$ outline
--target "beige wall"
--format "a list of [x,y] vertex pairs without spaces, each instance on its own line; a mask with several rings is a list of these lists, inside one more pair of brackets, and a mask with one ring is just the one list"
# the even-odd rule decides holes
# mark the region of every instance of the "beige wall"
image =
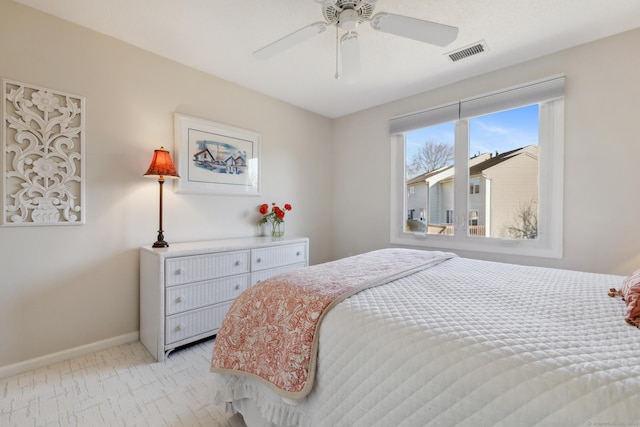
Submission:
[[[157,225],[157,181],[142,178],[154,148],[173,146],[173,112],[179,112],[262,133],[262,197],[227,197],[165,193],[164,229],[168,242],[257,235],[255,208],[261,202],[289,202],[295,207],[287,221],[287,233],[311,237],[311,263],[389,246],[389,118],[439,104],[560,73],[567,73],[566,105],[564,258],[560,260],[500,257],[507,261],[624,274],[640,265],[640,230],[636,225],[640,202],[634,191],[640,179],[640,148],[636,128],[640,90],[640,56],[632,54],[640,41],[639,30],[498,71],[332,121],[183,66],[6,0],[0,0],[0,77],[86,96],[87,102],[87,225],[70,227],[0,227],[0,367],[138,331],[138,247],[155,241]],[[486,254],[461,253],[478,258],[499,259]]]
[[[640,228],[638,222],[640,203],[636,188],[640,180],[640,139],[638,128],[640,89],[640,56],[632,54],[640,42],[640,29],[514,66],[502,69],[471,79],[334,120],[334,142],[342,155],[335,158],[334,205],[335,210],[333,252],[335,257],[364,252],[389,245],[389,184],[390,180],[388,122],[389,118],[561,73],[566,73],[564,213],[564,259],[556,260],[539,258],[509,257],[467,252],[460,253],[470,257],[608,273],[625,274],[640,266]],[[353,159],[358,159],[359,168],[353,167]]]
[[331,174],[327,173],[331,152],[331,121],[88,30],[6,0],[0,0],[0,77],[86,96],[86,225],[67,227],[0,227],[0,367],[138,331],[138,248],[156,241],[158,222],[158,180],[142,178],[155,148],[173,146],[173,112],[183,113],[262,133],[262,197],[231,197],[175,194],[168,182],[164,200],[164,225],[166,241],[172,242],[257,235],[257,205],[264,202],[292,203],[293,209],[287,220],[287,234],[310,236],[310,262],[317,263],[331,259],[328,209],[331,203]]

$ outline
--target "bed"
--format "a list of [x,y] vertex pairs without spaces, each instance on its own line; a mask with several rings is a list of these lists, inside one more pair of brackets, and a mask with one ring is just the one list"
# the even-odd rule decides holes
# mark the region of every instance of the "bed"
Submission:
[[640,425],[640,284],[640,272],[626,277],[465,259],[450,253],[404,249],[384,249],[280,275],[261,283],[242,294],[232,306],[216,338],[211,368],[217,391],[215,400],[242,414],[248,427],[298,426],[302,427],[447,426],[451,425],[514,426]]

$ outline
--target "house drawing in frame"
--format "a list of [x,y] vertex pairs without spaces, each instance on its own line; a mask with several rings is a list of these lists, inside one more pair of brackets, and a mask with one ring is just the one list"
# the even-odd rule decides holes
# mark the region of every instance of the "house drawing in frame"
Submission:
[[[242,151],[234,146],[214,141],[200,140],[195,143],[202,148],[193,155],[193,162],[195,166],[214,172],[228,174],[243,174],[247,173],[247,163],[246,159],[247,155],[246,151]],[[210,146],[215,146],[214,151],[210,150]]]
[[259,134],[209,121],[176,113],[175,118],[175,131],[176,157],[181,178],[175,181],[174,188],[176,192],[230,195],[259,195],[259,171],[261,138]]

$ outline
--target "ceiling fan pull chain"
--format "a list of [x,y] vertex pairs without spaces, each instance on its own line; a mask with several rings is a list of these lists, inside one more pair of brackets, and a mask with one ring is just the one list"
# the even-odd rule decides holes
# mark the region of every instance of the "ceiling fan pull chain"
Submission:
[[336,41],[335,46],[336,44],[335,55],[336,55],[335,58],[336,69],[335,74],[335,79],[339,79],[339,77],[338,54],[339,45],[338,38],[338,33],[339,31],[337,25],[336,27]]

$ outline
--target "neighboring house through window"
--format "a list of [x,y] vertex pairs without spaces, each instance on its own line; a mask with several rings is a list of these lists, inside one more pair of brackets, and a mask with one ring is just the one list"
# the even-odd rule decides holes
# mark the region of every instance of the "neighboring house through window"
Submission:
[[[392,164],[393,179],[392,188],[391,243],[552,257],[562,257],[562,188],[564,97],[564,77],[560,76],[481,96],[397,118],[391,120]],[[416,171],[412,156],[421,144],[433,144],[438,147],[449,146],[455,153],[453,163],[409,177],[403,176],[406,170]],[[410,230],[404,220],[407,212],[420,212],[420,221],[425,225],[418,231]]]

